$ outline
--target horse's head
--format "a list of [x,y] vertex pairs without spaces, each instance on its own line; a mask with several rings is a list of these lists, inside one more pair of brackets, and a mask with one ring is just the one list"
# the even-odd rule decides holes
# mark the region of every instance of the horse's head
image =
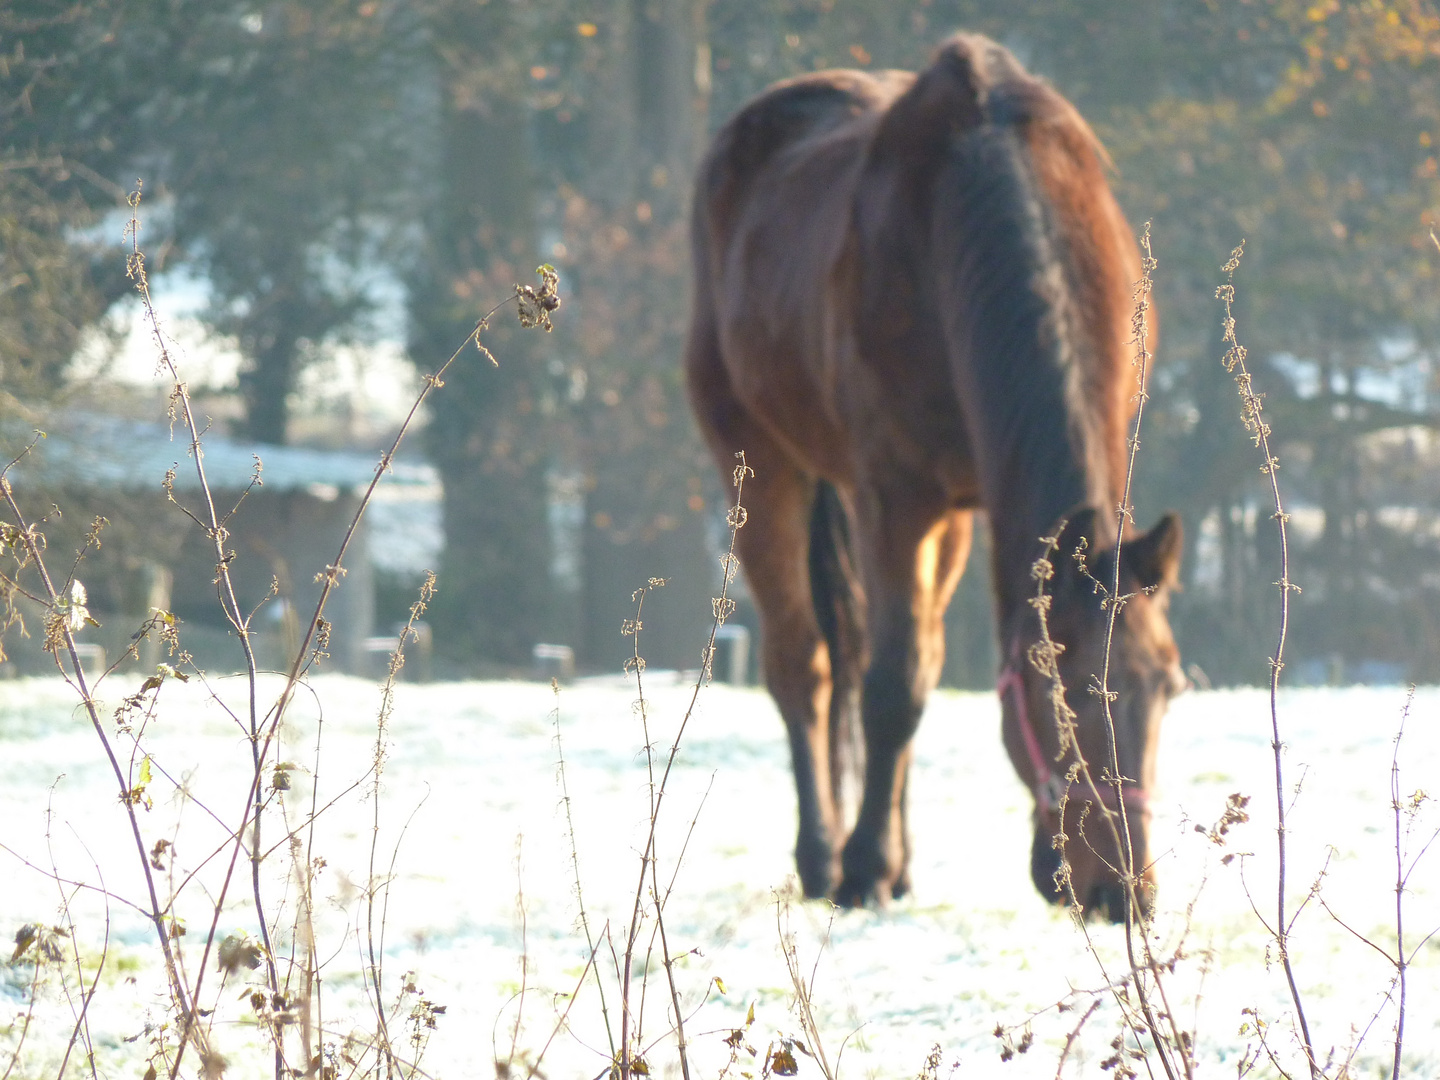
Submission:
[[[1109,651],[1110,724],[1099,688],[1106,665],[1107,596],[1114,586],[1116,547],[1107,540],[1094,510],[1077,513],[1061,533],[1046,591],[1051,598],[1046,618],[1059,658],[1049,671],[1038,614],[1029,610],[1014,629],[1000,683],[1005,745],[1016,768],[1036,796],[1036,823],[1031,865],[1035,887],[1057,903],[1077,899],[1088,911],[1105,913],[1114,921],[1124,920],[1124,868],[1128,855],[1138,881],[1137,900],[1148,909],[1153,897],[1148,798],[1153,787],[1159,726],[1169,700],[1187,685],[1167,618],[1168,594],[1176,580],[1182,540],[1179,518],[1169,513],[1148,533],[1127,538],[1120,549],[1120,606]],[[1117,800],[1111,777],[1111,760],[1117,761],[1125,795]],[[1076,768],[1077,753],[1087,763],[1099,797]],[[1064,688],[1064,707],[1057,710],[1057,675]],[[1063,858],[1055,838],[1064,833]],[[1064,880],[1061,861],[1069,867],[1068,885]]]

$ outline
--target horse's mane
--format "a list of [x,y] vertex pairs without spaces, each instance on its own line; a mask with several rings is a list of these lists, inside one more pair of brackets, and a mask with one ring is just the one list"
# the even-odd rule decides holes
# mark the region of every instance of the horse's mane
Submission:
[[[1102,172],[1108,160],[1092,130],[1075,109],[1044,81],[1028,74],[1008,51],[984,38],[958,34],[938,50],[934,61],[890,107],[870,147],[871,169],[888,172],[912,209],[911,236],[928,248],[917,262],[929,269],[954,360],[954,375],[981,472],[982,496],[994,519],[997,503],[1019,500],[1045,519],[1015,522],[1031,541],[1058,516],[1077,504],[1109,505],[1117,498],[1127,396],[1116,392],[1125,367],[1115,347],[1113,294],[1120,270],[1097,249],[1095,224],[1111,205]],[[1064,186],[1046,181],[1058,169],[1067,176]],[[1032,490],[1014,491],[1019,481]]]

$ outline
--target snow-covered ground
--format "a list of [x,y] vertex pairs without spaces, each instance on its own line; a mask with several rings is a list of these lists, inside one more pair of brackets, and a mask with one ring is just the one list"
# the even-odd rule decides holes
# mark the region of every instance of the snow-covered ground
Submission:
[[[936,1042],[962,1075],[1054,1076],[1064,1038],[1090,1003],[1033,1019],[1034,1047],[1003,1066],[994,1032],[1104,979],[1071,919],[1040,901],[1028,881],[1029,800],[1000,748],[995,696],[937,693],[920,730],[912,789],[915,894],[886,911],[832,913],[826,905],[792,902],[787,919],[804,965],[815,965],[814,1000],[826,1050],[845,1078],[915,1076]],[[446,1006],[423,1062],[434,1076],[486,1076],[510,1049],[517,1010],[521,1050],[539,1051],[586,962],[557,767],[555,700],[548,687],[520,683],[462,683],[399,687],[381,798],[381,866],[397,851],[386,933],[387,979],[413,969],[426,997]],[[781,726],[766,695],[717,685],[702,692],[669,787],[658,847],[662,886],[694,823],[665,922],[687,1011],[709,996],[687,1021],[696,1077],[717,1077],[730,1052],[722,1038],[756,1005],[751,1044],[801,1031],[777,932],[777,897],[788,895],[795,804]],[[1231,1076],[1248,1044],[1245,1008],[1269,1022],[1269,1044],[1295,1065],[1285,981],[1244,891],[1268,914],[1274,898],[1273,796],[1266,694],[1247,690],[1191,693],[1176,702],[1165,727],[1154,845],[1161,855],[1161,938],[1185,953],[1167,983],[1170,1008],[1197,1033],[1201,1074]],[[0,842],[0,933],[57,919],[58,887],[16,857],[139,898],[134,848],[94,732],[61,682],[0,683]],[[1291,898],[1302,899],[1328,857],[1322,897],[1348,927],[1393,950],[1395,861],[1389,788],[1391,753],[1406,694],[1398,689],[1288,692],[1281,708],[1290,777],[1303,783],[1293,802]],[[377,689],[361,680],[322,676],[297,702],[281,759],[303,765],[289,796],[292,816],[308,806],[316,717],[324,715],[320,802],[340,796],[318,828],[320,949],[327,959],[326,1026],[340,1033],[362,1024],[355,894],[366,883],[372,804],[361,790],[342,794],[372,758]],[[561,690],[559,718],[585,907],[596,932],[608,924],[617,944],[634,899],[649,798],[635,689],[616,678]],[[232,721],[195,685],[166,684],[151,739],[154,808],[142,815],[147,841],[173,839],[176,875],[202,862],[224,837],[200,804],[232,820],[243,802],[249,749]],[[1381,955],[1312,903],[1298,921],[1292,948],[1316,1044],[1343,1054],[1382,1003],[1391,975]],[[139,1076],[145,1055],[144,1019],[160,1019],[155,947],[141,918],[111,902],[107,972],[89,1016],[104,1075]],[[1420,947],[1410,973],[1405,1056],[1410,1075],[1440,1075],[1440,938]],[[593,984],[587,982],[542,1065],[548,1077],[595,1077],[606,1068],[606,1034]],[[1440,790],[1440,690],[1419,691],[1401,745],[1401,791]],[[17,1076],[50,1076],[75,1016],[54,986],[40,1002]],[[1440,850],[1429,851],[1405,896],[1411,946],[1440,925]],[[690,694],[671,677],[654,673],[646,684],[653,745],[667,747]],[[1065,1073],[1095,1075],[1117,1030],[1115,1006],[1105,1003],[1089,1020]],[[225,871],[217,859],[183,893],[188,965],[197,966],[207,900]],[[1219,818],[1230,792],[1250,794],[1251,819],[1222,851],[1194,830]],[[93,958],[105,939],[106,906],[84,892],[71,903],[81,949]],[[1390,1059],[1393,1009],[1368,1027],[1353,1075],[1374,1076]],[[0,984],[0,1069],[9,1059],[4,1015],[23,1012],[28,970],[11,969]],[[643,1021],[648,1040],[665,1028],[668,999],[658,962],[652,962]],[[1091,924],[1088,937],[1107,972],[1124,970],[1121,931]],[[220,929],[253,929],[244,887],[233,888]],[[1440,820],[1428,802],[1406,844],[1416,853]],[[226,1026],[216,1039],[238,1061],[246,1030]],[[284,850],[273,854],[273,896],[285,892]],[[617,1025],[613,965],[604,947],[610,1016]],[[670,1053],[655,1051],[655,1072],[679,1075]],[[228,1010],[243,993],[233,980],[220,995]],[[110,708],[135,686],[103,687]],[[196,798],[180,801],[161,766]],[[238,681],[220,687],[232,703],[244,697]],[[523,956],[528,969],[523,1009],[517,996]],[[1226,850],[1255,853],[1221,866]]]

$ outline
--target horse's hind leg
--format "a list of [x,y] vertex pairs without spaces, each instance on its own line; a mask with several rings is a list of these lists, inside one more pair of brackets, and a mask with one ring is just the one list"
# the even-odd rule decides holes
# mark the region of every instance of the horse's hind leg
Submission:
[[828,724],[831,688],[829,653],[815,615],[809,579],[809,530],[816,483],[793,464],[781,447],[732,399],[722,373],[697,371],[692,353],[691,386],[703,430],[724,476],[729,479],[735,452],[743,450],[754,474],[744,482],[743,498],[748,520],[736,535],[737,552],[761,619],[761,669],[786,726],[797,790],[799,826],[796,849],[797,868],[806,897],[828,897],[837,878],[837,819],[831,784]]
[[799,824],[796,846],[797,868],[806,897],[827,897],[834,888],[839,827],[830,772],[829,722],[831,683],[830,655],[814,614],[807,561],[813,483],[779,456],[766,452],[763,442],[752,435],[745,451],[756,472],[743,489],[748,522],[737,534],[737,549],[761,619],[762,665],[766,682],[786,725],[797,794]]
[[928,695],[938,681],[944,657],[943,615],[968,558],[972,532],[971,513],[951,510],[937,515],[902,506],[881,506],[878,499],[859,513],[871,663],[864,679],[862,712],[866,747],[865,785],[860,815],[842,856],[843,878],[835,896],[838,904],[856,906],[904,894],[909,888],[909,843],[906,808],[911,742]]
[[[810,591],[807,559],[810,506],[815,486],[799,473],[773,461],[769,468],[772,482],[745,496],[750,521],[737,537],[743,567],[761,617],[762,664],[767,684],[786,725],[796,786],[799,819],[796,846],[797,868],[806,897],[830,896],[837,879],[838,845],[843,838],[832,782],[830,736],[831,663],[829,649],[816,620]],[[753,483],[758,487],[763,465],[757,465]]]

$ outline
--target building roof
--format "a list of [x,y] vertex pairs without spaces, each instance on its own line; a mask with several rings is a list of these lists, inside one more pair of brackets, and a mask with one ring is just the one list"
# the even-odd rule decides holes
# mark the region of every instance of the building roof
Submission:
[[[174,488],[187,492],[200,489],[183,423],[169,424],[128,419],[91,412],[72,411],[48,417],[42,438],[8,473],[15,484],[88,489],[159,490],[168,470],[175,469]],[[305,490],[324,498],[334,498],[339,492],[363,491],[373,478],[379,463],[379,454],[329,451],[237,441],[213,432],[202,435],[202,458],[209,485],[217,491],[247,486],[259,460],[264,488],[282,491]],[[382,480],[381,487],[434,487],[438,482],[436,471],[429,464],[395,462]],[[36,435],[34,427],[14,416],[0,422],[0,447],[5,451],[5,463],[18,456]]]

